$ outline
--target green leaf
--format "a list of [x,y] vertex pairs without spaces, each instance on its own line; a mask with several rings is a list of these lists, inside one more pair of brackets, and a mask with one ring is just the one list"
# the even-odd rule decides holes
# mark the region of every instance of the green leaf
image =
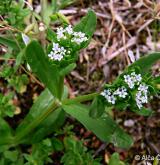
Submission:
[[131,110],[139,115],[146,116],[150,116],[154,114],[154,111],[151,110],[143,107],[142,109],[131,109]]
[[47,30],[47,38],[48,40],[53,42],[57,42],[57,37],[56,33],[49,28]]
[[56,13],[59,19],[65,24],[69,24],[69,21],[66,16],[59,12],[57,13]]
[[55,151],[62,151],[63,149],[63,145],[61,141],[62,140],[60,140],[57,138],[52,138],[54,139],[50,139],[52,140],[52,144]]
[[109,161],[109,165],[125,165],[125,163],[124,163],[120,160],[119,155],[118,153],[113,153]]
[[[45,119],[45,120],[40,123],[38,127],[34,129],[34,132],[31,137],[30,135],[27,137],[26,138],[29,143],[35,142],[35,141],[37,142],[43,139],[43,137],[44,137],[52,132],[56,129],[62,124],[63,124],[65,117],[64,111],[60,110],[62,109],[58,109],[54,111]],[[39,116],[43,114],[48,107],[52,106],[53,102],[54,104],[55,99],[48,89],[45,89],[37,99],[31,108],[29,112],[25,118],[21,123],[16,130],[16,135],[20,134],[27,126]]]
[[138,66],[139,68],[140,66],[140,72],[143,74],[145,74],[151,67],[156,61],[160,60],[160,52],[155,52],[157,53],[152,53],[145,56],[141,58],[135,62],[131,65],[130,64],[129,68]]
[[65,84],[64,86],[64,90],[62,98],[62,100],[67,99],[69,94],[68,93],[68,88]]
[[61,9],[66,7],[76,2],[76,0],[60,0],[60,5],[59,3],[60,7],[59,8]]
[[89,43],[94,32],[96,28],[97,20],[96,15],[93,10],[89,10],[86,16],[81,19],[80,23],[79,23],[74,27],[74,31],[80,31],[85,33],[89,38],[88,42],[84,45],[83,46],[83,47],[87,47],[87,46]]
[[158,76],[153,79],[154,83],[159,84],[160,84],[160,76]]
[[76,66],[76,65],[77,64],[74,63],[70,64],[63,69],[61,70],[59,74],[61,75],[59,76],[64,76],[70,73]]
[[0,36],[0,43],[5,45],[14,49],[19,49],[19,48],[16,42],[10,39],[6,38],[6,36]]
[[95,118],[100,117],[103,113],[105,109],[105,105],[101,98],[97,97],[96,96],[92,103],[90,109],[90,113],[89,113],[91,117]]
[[18,151],[14,150],[16,151],[5,151],[4,154],[5,158],[9,159],[10,161],[15,162],[18,158]]
[[38,142],[42,140],[43,140],[43,138],[53,132],[54,132],[64,123],[65,119],[65,112],[60,108],[54,111],[34,130],[34,133],[32,137],[30,135],[29,138],[29,143],[33,143],[33,144]]
[[40,44],[36,41],[32,41],[27,47],[25,52],[27,61],[29,64],[34,73],[36,73],[36,74],[41,81],[45,84],[52,94],[56,97],[58,97],[60,94],[58,90],[59,82],[57,66],[56,65],[52,65],[49,61],[49,60],[45,54]]
[[90,152],[88,152],[86,147],[84,146],[82,141],[78,141],[74,136],[68,136],[70,137],[65,137],[63,141],[64,143],[65,150],[64,154],[61,159],[61,163],[64,165],[78,165],[76,164],[81,165],[100,165],[99,161],[93,159],[93,158]]
[[2,118],[0,116],[0,145],[6,144],[10,142],[11,142],[12,138],[12,130],[8,123]]
[[48,107],[53,104],[55,99],[53,95],[52,96],[48,89],[45,89],[36,100],[32,107],[31,108],[29,112],[22,122],[21,123],[16,130],[16,133],[18,133],[22,131],[23,131],[24,127],[25,127],[30,123],[44,112],[47,108]]
[[44,23],[48,26],[50,22],[50,15],[52,14],[54,6],[53,8],[52,4],[51,6],[47,0],[43,0],[42,2],[41,0],[41,9],[42,7],[41,11],[41,15]]
[[119,147],[124,148],[129,148],[133,143],[132,138],[123,131],[111,118],[111,117],[108,116],[101,118],[94,119],[89,116],[87,107],[80,104],[76,105],[63,105],[63,109],[69,114],[75,118],[80,122],[88,129],[95,133],[97,137],[98,137],[103,141],[112,143]]
[[19,51],[21,52],[17,55],[16,62],[14,69],[14,71],[16,71],[20,65],[21,65],[24,58],[24,53],[25,49],[21,50],[23,51]]

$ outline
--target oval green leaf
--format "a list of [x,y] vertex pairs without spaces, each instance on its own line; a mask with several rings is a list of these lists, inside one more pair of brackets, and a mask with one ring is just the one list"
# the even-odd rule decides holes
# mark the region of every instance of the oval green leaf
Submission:
[[80,104],[76,105],[63,105],[63,109],[70,115],[75,118],[80,122],[88,129],[94,133],[95,133],[97,137],[99,137],[102,141],[109,142],[113,143],[114,145],[119,147],[122,148],[129,148],[133,143],[133,142],[132,138],[121,129],[111,118],[112,117],[107,116],[102,118],[99,118],[95,119],[90,117],[88,113],[89,113],[87,107]]
[[59,83],[59,79],[57,66],[53,65],[49,62],[49,60],[45,54],[40,44],[36,41],[32,41],[27,47],[25,53],[27,61],[29,64],[32,70],[38,77],[46,86],[55,97],[59,96],[58,87]]

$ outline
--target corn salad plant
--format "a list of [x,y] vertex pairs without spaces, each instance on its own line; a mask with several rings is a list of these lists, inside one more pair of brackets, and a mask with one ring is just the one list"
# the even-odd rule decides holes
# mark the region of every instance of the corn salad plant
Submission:
[[[47,137],[52,134],[53,135],[64,123],[66,116],[70,116],[76,119],[83,124],[85,128],[93,132],[102,142],[112,143],[116,146],[122,148],[129,148],[133,143],[132,137],[126,133],[119,126],[110,115],[109,110],[113,109],[120,110],[132,111],[140,115],[148,116],[153,114],[154,112],[146,107],[153,96],[159,94],[159,90],[160,76],[153,77],[150,71],[151,66],[158,60],[160,59],[160,53],[152,53],[141,58],[126,68],[122,74],[118,76],[116,80],[111,84],[106,84],[101,91],[96,91],[94,93],[78,96],[74,98],[69,98],[67,88],[64,83],[64,78],[76,67],[76,63],[80,50],[86,48],[90,42],[96,27],[96,16],[93,10],[89,10],[86,16],[82,18],[78,25],[72,26],[66,21],[64,21],[62,26],[57,28],[55,31],[48,27],[46,30],[46,37],[48,41],[47,45],[42,44],[32,36],[27,36],[26,34],[22,34],[22,38],[15,42],[15,41],[8,38],[0,37],[2,44],[7,46],[18,54],[15,65],[16,69],[23,61],[23,64],[28,66],[29,70],[45,85],[45,89],[38,97],[25,117],[16,128],[12,128],[5,119],[5,115],[13,116],[6,111],[4,107],[9,106],[12,112],[15,107],[10,105],[3,96],[0,95],[0,143],[1,163],[5,164],[6,160],[19,164],[24,164],[24,157],[27,162],[25,165],[36,164],[35,159],[41,161],[37,164],[40,165],[51,161],[48,156],[54,151],[52,147],[52,140],[48,139]],[[80,142],[80,144],[73,142],[72,138],[66,138],[65,141],[66,153],[61,160],[65,165],[72,154],[72,149],[68,148],[68,143],[76,143],[72,145],[80,146],[79,151],[76,151],[82,154],[81,160],[83,157],[84,152]],[[24,145],[33,145],[32,155],[22,153],[21,148]],[[71,164],[77,164],[80,162],[76,156]],[[86,160],[91,159],[89,154],[88,156],[84,156]],[[98,164],[94,160],[91,164]],[[19,41],[21,49],[17,43]],[[85,104],[86,102],[91,104]],[[90,164],[85,162],[84,164]]]

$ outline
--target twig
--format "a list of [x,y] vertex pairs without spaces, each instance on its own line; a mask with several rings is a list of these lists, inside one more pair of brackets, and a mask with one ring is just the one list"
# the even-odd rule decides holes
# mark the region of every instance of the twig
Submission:
[[111,0],[110,1],[110,5],[109,3],[111,13],[113,18],[114,19],[118,22],[124,32],[130,37],[132,37],[130,33],[128,31],[123,24],[123,20],[122,19],[115,9],[113,5],[113,1]]
[[[76,8],[71,8],[73,9],[68,9],[60,10],[59,12],[65,15],[73,14],[71,15],[75,14],[80,13],[78,12],[87,13],[87,9],[83,9],[79,10]],[[95,12],[98,17],[104,18],[111,19],[111,17],[109,15],[97,12]]]
[[105,56],[106,48],[108,47],[111,35],[112,30],[114,23],[114,21],[116,20],[112,19],[112,22],[109,28],[109,30],[107,40],[101,51],[103,56],[104,58]]
[[130,63],[130,61],[128,55],[126,44],[126,39],[124,31],[123,32],[122,36],[123,40],[123,44],[125,49],[124,48],[125,55],[127,62],[128,66]]
[[44,85],[38,80],[29,72],[21,65],[20,67],[30,76],[33,80],[43,88],[44,88]]
[[[124,51],[125,49],[130,47],[136,44],[137,38],[136,37],[132,37],[125,46],[122,47],[115,52],[110,55],[106,57],[107,62],[111,60]],[[106,63],[106,62],[105,61],[105,63]]]
[[4,60],[11,61],[15,61],[17,59],[13,59],[11,58],[7,59],[0,57],[0,61],[6,61]]
[[100,152],[104,150],[106,148],[107,144],[108,143],[104,143],[95,151],[97,152],[95,152],[93,157],[96,157],[99,153]]
[[149,20],[145,23],[138,29],[137,33],[139,33],[152,22],[154,19],[151,19]]
[[[157,153],[155,154],[159,154],[160,152],[160,150],[156,147],[154,143],[152,143],[149,139],[150,132],[150,128],[146,125],[145,133],[145,137],[147,144]],[[148,117],[147,121],[150,119]],[[149,122],[145,122],[147,123]]]

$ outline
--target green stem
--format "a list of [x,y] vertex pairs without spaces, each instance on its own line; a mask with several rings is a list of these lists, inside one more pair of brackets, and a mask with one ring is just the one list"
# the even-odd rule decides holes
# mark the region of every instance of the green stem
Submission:
[[94,93],[90,94],[79,96],[75,98],[67,99],[63,100],[62,102],[63,106],[65,104],[72,104],[78,102],[83,102],[92,100],[92,99],[100,94],[97,93]]
[[64,76],[60,76],[59,81],[59,89],[56,91],[60,91],[58,93],[58,99],[61,100],[62,98],[63,93],[64,89]]
[[41,10],[41,15],[44,23],[45,16],[45,13],[47,9],[47,0],[41,0],[41,5],[42,9]]

